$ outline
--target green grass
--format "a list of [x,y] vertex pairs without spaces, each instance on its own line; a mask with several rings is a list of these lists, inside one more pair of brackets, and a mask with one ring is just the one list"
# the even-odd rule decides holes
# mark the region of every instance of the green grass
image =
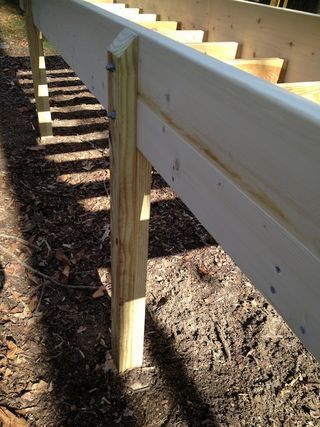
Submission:
[[22,14],[19,8],[19,2],[15,0],[0,0],[0,38],[4,41],[8,42],[12,41],[17,42],[21,41],[26,40],[26,35],[24,19]]
[[[25,21],[23,13],[20,9],[18,0],[0,0],[0,41],[6,42],[12,44],[21,45],[25,45],[27,40],[25,25]],[[55,54],[57,53],[51,44],[46,40],[44,40],[44,47],[47,54]]]

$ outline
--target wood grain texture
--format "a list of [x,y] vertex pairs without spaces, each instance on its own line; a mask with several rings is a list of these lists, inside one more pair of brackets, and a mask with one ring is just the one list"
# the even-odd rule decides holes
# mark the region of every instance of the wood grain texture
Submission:
[[[277,308],[308,347],[319,357],[320,332],[317,327],[319,298],[320,222],[320,167],[320,147],[319,143],[320,125],[319,106],[280,88],[188,47],[80,0],[46,2],[34,0],[33,9],[35,21],[104,106],[108,106],[105,76],[105,42],[111,42],[125,26],[139,35],[139,68],[138,89],[141,102],[152,112],[161,125],[160,130],[169,126],[184,140],[188,149],[205,158],[242,196],[242,221],[248,225],[242,229],[248,234],[245,249],[229,231],[241,229],[241,222],[229,215],[211,216],[206,204],[201,205],[199,199],[196,214],[207,228],[216,233],[222,244],[233,256],[258,288],[265,291],[271,265],[277,266],[278,256],[286,271],[281,277],[286,296],[278,300]],[[202,179],[205,162],[192,165],[198,192],[204,182],[206,199],[215,200],[214,174],[208,171]],[[270,240],[256,239],[256,228],[251,228],[251,223],[264,229],[257,210],[270,220]],[[143,153],[157,165],[158,151],[149,139],[144,143]],[[233,213],[240,215],[232,200],[235,196],[233,191],[225,203]],[[142,122],[140,116],[137,123],[154,133],[151,118]],[[298,324],[304,319],[311,331],[300,334]],[[296,302],[295,293],[302,297],[300,307]],[[243,257],[243,251],[248,253],[247,263]],[[158,171],[166,177],[166,168]],[[279,231],[284,238],[280,241],[277,237]],[[304,23],[309,15],[302,14]],[[182,188],[191,188],[185,182]],[[171,159],[175,152],[169,150]]]
[[193,213],[222,246],[284,318],[290,327],[319,360],[320,356],[320,312],[319,308],[320,294],[319,280],[320,274],[320,262],[275,219],[256,203],[236,184],[232,181],[206,151],[197,149],[186,133],[172,126],[170,122],[153,111],[140,99],[138,103],[138,146]]
[[286,75],[286,82],[319,80],[320,58],[320,16],[281,8],[276,8],[256,3],[238,0],[201,0],[197,1],[191,0],[128,0],[130,6],[140,7],[147,13],[151,12],[160,14],[162,20],[176,20],[182,24],[182,29],[201,29],[207,32],[207,42],[235,40],[242,44],[242,57],[249,59],[271,57],[284,58],[288,60],[288,67]]
[[239,56],[239,43],[235,42],[204,42],[202,43],[198,43],[188,44],[188,46],[201,52],[207,55],[223,60],[232,60]]
[[51,114],[50,109],[48,88],[46,74],[45,58],[43,49],[42,34],[34,24],[33,20],[31,0],[25,0],[26,14],[26,25],[29,48],[30,57],[32,72],[34,89],[40,134],[41,138],[53,135]]
[[289,91],[295,94],[303,97],[313,102],[320,104],[320,83],[319,81],[317,82],[307,82],[289,83],[279,84],[279,88],[280,87]]
[[205,32],[201,30],[172,30],[164,29],[160,28],[160,29],[153,28],[153,30],[158,32],[167,37],[173,40],[177,41],[181,43],[197,43],[202,42],[205,36]]
[[117,118],[111,124],[111,250],[112,258],[111,262],[112,286],[112,348],[114,359],[120,372],[142,365],[143,353],[146,273],[148,248],[148,230],[150,206],[151,165],[137,149],[136,141],[137,111],[137,98],[138,42],[137,36],[131,31],[123,30],[114,41],[109,49],[109,60],[115,64],[116,69],[115,73],[110,73],[109,80],[110,89],[109,96],[109,111],[116,110]]
[[174,21],[165,21],[147,22],[139,21],[139,17],[138,15],[136,22],[140,25],[151,30],[158,31],[162,32],[160,31],[165,30],[163,31],[169,30],[173,31],[177,29],[178,22]]
[[229,64],[235,67],[272,83],[276,83],[284,81],[285,74],[287,67],[287,63],[284,59],[278,58],[262,58],[260,59],[255,59],[249,60],[243,59],[239,59],[228,61],[228,65]]

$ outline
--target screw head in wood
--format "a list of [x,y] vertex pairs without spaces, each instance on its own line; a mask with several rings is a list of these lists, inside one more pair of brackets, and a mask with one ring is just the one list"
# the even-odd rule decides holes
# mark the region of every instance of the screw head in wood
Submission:
[[116,118],[116,111],[109,111],[111,112],[107,112],[107,117],[112,120],[115,120]]
[[109,72],[115,72],[116,70],[115,64],[114,63],[110,63],[106,65],[106,70]]

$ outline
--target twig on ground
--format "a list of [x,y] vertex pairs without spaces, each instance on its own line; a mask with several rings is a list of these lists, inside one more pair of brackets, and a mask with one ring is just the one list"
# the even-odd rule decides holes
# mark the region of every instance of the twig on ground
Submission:
[[2,233],[0,233],[0,237],[4,238],[5,239],[10,239],[15,240],[22,243],[27,246],[31,246],[30,247],[39,251],[39,247],[35,245],[34,245],[26,240],[19,237],[13,235],[9,235]]
[[100,288],[96,286],[91,286],[71,285],[66,285],[62,283],[61,283],[49,276],[44,273],[41,272],[32,267],[28,264],[23,261],[22,261],[14,254],[10,251],[5,248],[1,245],[0,246],[0,251],[11,258],[24,267],[38,276],[50,281],[52,283],[61,288],[68,289],[87,289],[94,290]]
[[231,361],[231,354],[228,343],[227,342],[221,329],[219,324],[217,322],[215,325],[217,336],[222,345],[224,353],[225,353],[229,361],[230,359]]

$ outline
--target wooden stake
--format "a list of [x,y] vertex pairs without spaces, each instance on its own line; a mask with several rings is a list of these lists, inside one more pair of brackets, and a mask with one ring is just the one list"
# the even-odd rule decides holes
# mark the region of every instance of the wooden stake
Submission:
[[109,73],[109,112],[114,112],[116,118],[111,121],[111,230],[112,276],[112,345],[114,359],[120,373],[130,368],[141,366],[143,357],[144,324],[145,314],[145,291],[148,245],[148,230],[150,209],[151,165],[137,149],[137,79],[138,57],[138,38],[132,31],[124,29],[113,42],[109,50],[109,64],[114,64],[115,71]]
[[33,79],[36,104],[37,109],[40,133],[41,137],[53,136],[52,127],[52,122],[49,103],[49,97],[46,73],[45,59],[44,55],[43,46],[42,34],[35,25],[33,21],[32,8],[32,0],[26,0],[25,4],[26,22],[27,33]]

